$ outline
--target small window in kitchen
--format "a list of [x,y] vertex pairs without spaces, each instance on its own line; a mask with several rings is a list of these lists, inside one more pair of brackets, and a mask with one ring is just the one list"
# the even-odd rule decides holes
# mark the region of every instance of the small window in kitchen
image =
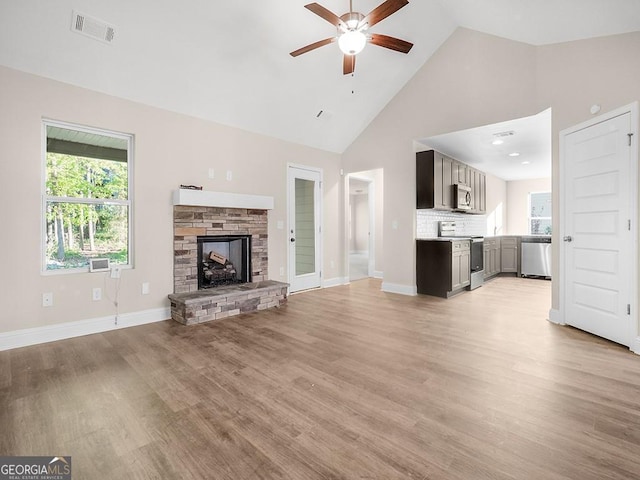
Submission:
[[43,273],[87,271],[90,258],[109,258],[112,264],[132,265],[132,199],[132,163],[133,139],[132,135],[46,120],[43,123],[44,162],[43,229]]
[[551,192],[531,192],[529,195],[529,234],[534,235],[551,235],[552,231],[552,197]]

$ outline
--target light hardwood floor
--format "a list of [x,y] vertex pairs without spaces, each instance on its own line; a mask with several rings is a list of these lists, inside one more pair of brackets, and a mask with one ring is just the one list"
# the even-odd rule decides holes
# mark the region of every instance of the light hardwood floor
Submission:
[[293,295],[286,307],[188,327],[170,321],[0,353],[0,455],[72,455],[74,479],[475,479],[640,479],[640,357],[617,345],[567,327],[559,327],[546,321],[550,300],[550,281],[498,278],[479,289],[448,300],[381,293],[379,281],[367,279],[346,286]]

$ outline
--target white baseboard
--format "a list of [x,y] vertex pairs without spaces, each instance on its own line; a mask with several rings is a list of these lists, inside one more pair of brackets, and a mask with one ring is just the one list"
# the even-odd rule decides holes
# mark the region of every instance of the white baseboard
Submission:
[[23,347],[87,335],[152,323],[166,320],[171,318],[171,309],[167,307],[120,314],[118,318],[118,324],[115,326],[115,315],[110,316],[64,323],[0,333],[0,351]]
[[384,278],[383,277],[383,272],[381,271],[374,271],[373,274],[373,278],[380,279]]
[[327,288],[348,284],[349,282],[348,278],[340,277],[336,277],[328,279],[323,279],[322,284],[322,288]]
[[556,309],[550,309],[549,312],[549,316],[548,320],[552,323],[560,325],[564,325],[565,323],[562,318],[561,315],[560,311]]
[[636,354],[640,355],[640,336],[636,337],[634,342],[632,342],[632,344],[630,348],[630,350]]
[[381,289],[383,292],[399,294],[411,296],[417,296],[417,286],[412,286],[399,284],[395,284],[387,282],[383,282]]

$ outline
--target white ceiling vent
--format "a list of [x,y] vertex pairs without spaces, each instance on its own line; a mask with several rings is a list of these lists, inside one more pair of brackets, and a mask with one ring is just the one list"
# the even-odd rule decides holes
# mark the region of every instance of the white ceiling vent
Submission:
[[113,41],[115,33],[115,27],[105,22],[79,12],[73,11],[73,14],[71,27],[72,31],[76,32],[106,43],[110,43]]
[[515,131],[505,131],[503,132],[495,133],[494,136],[499,138],[502,137],[507,137],[515,135]]

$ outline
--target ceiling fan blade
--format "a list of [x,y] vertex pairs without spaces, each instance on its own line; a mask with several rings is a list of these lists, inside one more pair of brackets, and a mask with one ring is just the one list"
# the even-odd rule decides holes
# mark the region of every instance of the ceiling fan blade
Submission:
[[324,7],[317,3],[306,4],[304,7],[324,19],[333,25],[337,27],[341,27],[346,30],[346,24],[335,14]]
[[291,56],[296,57],[300,55],[308,52],[328,44],[333,43],[336,39],[336,37],[332,37],[330,38],[324,39],[313,43],[296,50],[290,53]]
[[343,58],[343,74],[345,75],[352,74],[355,70],[356,55],[347,55],[345,54]]
[[370,36],[369,43],[386,48],[400,52],[405,54],[409,52],[413,46],[413,44],[409,42],[393,37],[385,35],[379,34],[371,34]]
[[387,0],[373,10],[360,21],[358,29],[367,24],[369,28],[378,23],[394,13],[408,4],[408,0]]

